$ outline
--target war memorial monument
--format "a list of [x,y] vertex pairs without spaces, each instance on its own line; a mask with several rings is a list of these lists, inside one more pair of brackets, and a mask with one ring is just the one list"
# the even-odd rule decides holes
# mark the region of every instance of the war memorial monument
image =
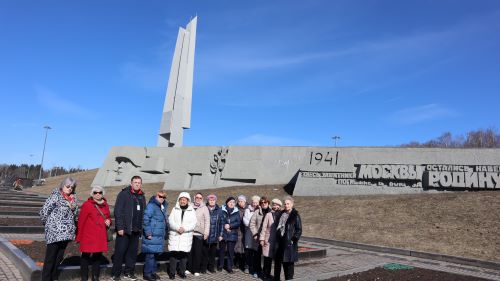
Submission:
[[117,146],[112,148],[93,181],[92,185],[111,186],[120,186],[126,184],[133,175],[140,175],[145,183],[164,182],[167,190],[205,189],[241,185],[289,185],[295,196],[374,194],[394,194],[428,192],[500,189],[500,149],[395,148],[391,147],[309,147],[287,146],[183,146],[183,130],[190,128],[193,77],[197,19],[195,16],[186,27],[179,30],[168,83],[158,139],[156,147]]

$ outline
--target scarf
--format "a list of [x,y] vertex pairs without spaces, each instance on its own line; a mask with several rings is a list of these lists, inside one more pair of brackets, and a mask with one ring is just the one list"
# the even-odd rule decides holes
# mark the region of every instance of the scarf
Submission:
[[197,208],[201,207],[202,204],[200,203],[193,202],[195,203],[193,203],[193,207],[196,211]]
[[280,231],[282,237],[283,237],[286,229],[286,223],[288,219],[290,213],[284,211],[281,216],[279,222],[277,229],[277,231]]
[[95,203],[96,202],[98,205],[102,205],[104,203],[104,199],[102,197],[100,201],[98,201],[95,199],[93,199]]

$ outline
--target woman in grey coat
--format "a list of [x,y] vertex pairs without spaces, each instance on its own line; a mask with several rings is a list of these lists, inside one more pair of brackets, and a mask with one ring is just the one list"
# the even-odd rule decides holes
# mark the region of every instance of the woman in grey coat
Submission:
[[63,258],[66,247],[69,242],[75,239],[75,233],[76,229],[75,220],[78,212],[78,208],[75,191],[76,189],[76,180],[70,177],[66,177],[60,184],[58,188],[54,189],[45,202],[40,212],[40,217],[42,222],[45,227],[45,238],[47,246],[45,256],[42,274],[42,281],[46,281],[57,280],[58,274],[57,269]]

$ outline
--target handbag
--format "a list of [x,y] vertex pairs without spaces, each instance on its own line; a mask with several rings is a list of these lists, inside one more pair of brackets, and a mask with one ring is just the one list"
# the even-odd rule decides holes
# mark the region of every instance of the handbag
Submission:
[[[107,242],[109,242],[113,241],[114,237],[113,238],[113,233],[110,227],[106,226],[107,230],[106,232],[107,234]],[[97,205],[94,205],[97,209],[101,215],[104,219],[105,221],[107,218],[105,216],[102,212]]]

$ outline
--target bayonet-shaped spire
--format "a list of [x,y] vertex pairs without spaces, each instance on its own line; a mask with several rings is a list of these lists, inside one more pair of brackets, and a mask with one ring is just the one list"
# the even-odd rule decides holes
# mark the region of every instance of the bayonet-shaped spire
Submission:
[[183,130],[190,128],[191,109],[194,65],[194,60],[197,20],[197,16],[190,20],[185,29],[180,26],[178,35],[170,73],[158,139],[157,146],[164,147],[183,146]]

